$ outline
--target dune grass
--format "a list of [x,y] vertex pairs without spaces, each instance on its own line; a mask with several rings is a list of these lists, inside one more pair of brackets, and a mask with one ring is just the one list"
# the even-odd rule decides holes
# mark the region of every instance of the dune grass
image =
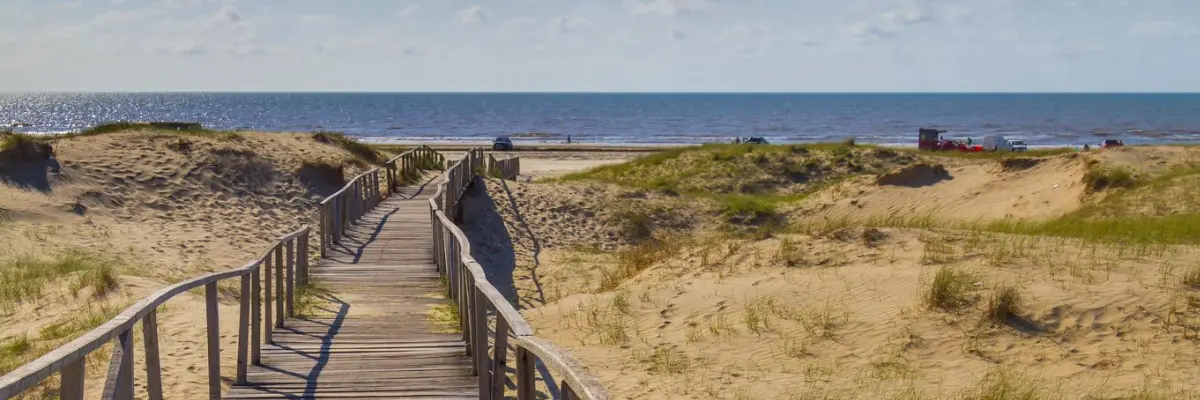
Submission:
[[77,293],[85,289],[90,289],[92,296],[99,298],[104,296],[117,287],[118,282],[116,261],[97,255],[77,250],[73,250],[53,255],[19,255],[0,263],[0,309],[11,309],[24,302],[38,301],[43,298],[47,287],[57,282],[68,282],[69,288]]
[[669,239],[650,241],[622,250],[617,255],[617,262],[615,266],[601,270],[601,279],[598,291],[602,292],[615,290],[625,282],[633,278],[656,263],[672,259],[683,249],[683,244],[679,240]]
[[166,133],[174,133],[201,136],[224,140],[238,140],[242,138],[238,132],[234,131],[213,130],[201,127],[193,127],[186,129],[172,129],[147,123],[122,121],[115,121],[113,122],[103,123],[89,128],[59,136],[64,138],[87,136],[91,136],[139,130],[142,131],[152,131]]
[[1022,298],[1018,289],[1011,286],[1004,286],[996,290],[989,299],[987,313],[988,319],[993,323],[1000,325],[1006,324],[1012,318],[1017,317],[1022,305]]
[[1055,393],[1036,378],[1017,372],[1005,370],[996,370],[989,373],[977,384],[961,393],[958,399],[963,400],[1040,400],[1061,399],[1066,398],[1060,394]]
[[0,133],[0,159],[6,159],[18,161],[37,161],[46,159],[53,155],[53,149],[43,138],[31,135],[18,133]]
[[384,161],[382,155],[373,147],[348,136],[341,132],[323,131],[312,132],[313,139],[321,143],[338,146],[354,155],[358,158],[370,164],[379,164]]
[[[5,374],[41,356],[92,329],[112,319],[121,311],[122,307],[110,305],[102,305],[60,318],[40,328],[36,335],[22,334],[0,341],[0,374]],[[103,359],[108,351],[98,351],[89,356],[89,364],[93,357]]]
[[950,267],[942,267],[937,269],[932,282],[923,297],[923,301],[928,308],[943,311],[954,311],[972,303],[971,291],[975,278],[973,274]]

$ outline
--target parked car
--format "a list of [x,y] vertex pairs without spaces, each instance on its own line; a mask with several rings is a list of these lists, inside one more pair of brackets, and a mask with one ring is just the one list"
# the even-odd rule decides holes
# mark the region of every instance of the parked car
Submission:
[[1100,145],[1101,148],[1120,147],[1124,147],[1123,141],[1119,140],[1108,139],[1103,141]]
[[1009,147],[1011,151],[1018,152],[1023,152],[1028,151],[1028,147],[1023,141],[1019,140],[1009,140]]
[[493,150],[502,151],[510,151],[514,149],[514,146],[509,136],[500,136],[495,139],[493,143]]
[[768,144],[768,142],[765,138],[761,137],[749,137],[743,141],[743,143],[750,144]]

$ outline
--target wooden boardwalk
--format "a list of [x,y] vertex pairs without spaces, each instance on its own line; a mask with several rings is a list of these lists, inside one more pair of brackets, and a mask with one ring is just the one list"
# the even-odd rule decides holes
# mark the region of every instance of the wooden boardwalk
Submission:
[[289,317],[273,333],[273,342],[263,345],[260,365],[250,365],[246,384],[234,385],[224,397],[230,399],[389,398],[479,398],[478,380],[472,373],[470,357],[466,355],[466,345],[460,333],[449,333],[429,320],[428,311],[437,304],[447,304],[433,257],[429,199],[434,189],[430,186],[405,187],[364,215],[320,261],[311,267],[310,275],[316,284],[329,292],[319,315],[307,318]]

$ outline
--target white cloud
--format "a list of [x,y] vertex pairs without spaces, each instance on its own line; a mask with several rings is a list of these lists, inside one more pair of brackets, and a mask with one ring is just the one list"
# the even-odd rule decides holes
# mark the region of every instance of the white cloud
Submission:
[[585,19],[561,16],[556,18],[554,23],[556,32],[561,33],[569,33],[579,29],[587,27],[591,25],[590,21]]
[[623,4],[627,11],[635,15],[680,16],[705,12],[711,10],[711,4],[705,0],[623,0]]
[[490,18],[481,6],[475,5],[458,11],[457,15],[460,22],[466,24],[484,24],[489,22]]
[[677,28],[672,27],[668,29],[668,38],[674,41],[682,41],[687,39],[688,35],[683,31]]
[[325,25],[338,23],[342,20],[339,16],[331,14],[307,14],[299,16],[299,21],[304,24]]
[[401,10],[398,14],[401,18],[407,18],[411,17],[420,11],[423,8],[419,5],[414,4],[406,7]]
[[1130,25],[1127,32],[1130,36],[1142,38],[1167,38],[1190,37],[1200,37],[1200,29],[1190,26],[1186,26],[1170,21],[1139,21]]
[[[856,42],[864,44],[898,36],[913,26],[933,22],[935,18],[920,4],[911,0],[893,2],[894,7],[880,13],[866,20],[844,26],[842,31]],[[966,11],[959,10],[955,17],[961,21],[966,15],[961,13]]]
[[219,8],[217,12],[213,15],[214,21],[223,22],[238,22],[243,19],[240,13],[232,5],[224,5]]

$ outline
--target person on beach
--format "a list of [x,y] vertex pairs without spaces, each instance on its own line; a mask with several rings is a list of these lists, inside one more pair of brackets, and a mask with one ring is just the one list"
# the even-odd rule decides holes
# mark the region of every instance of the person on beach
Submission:
[[571,144],[572,141],[571,136],[572,135],[568,134],[567,139],[567,144]]

